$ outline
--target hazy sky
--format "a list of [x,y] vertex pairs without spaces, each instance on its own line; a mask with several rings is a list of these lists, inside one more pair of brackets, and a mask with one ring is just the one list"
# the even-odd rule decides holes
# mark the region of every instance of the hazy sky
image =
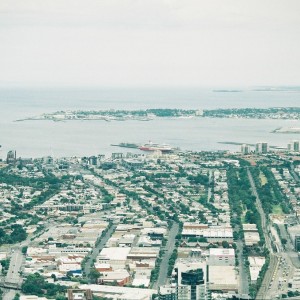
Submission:
[[0,0],[0,85],[38,85],[119,86],[180,86],[295,85],[300,84],[300,0],[120,0]]

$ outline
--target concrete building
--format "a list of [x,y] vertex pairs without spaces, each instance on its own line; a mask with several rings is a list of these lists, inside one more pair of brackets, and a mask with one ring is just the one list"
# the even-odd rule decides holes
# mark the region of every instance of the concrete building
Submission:
[[260,272],[262,268],[265,263],[265,257],[254,256],[250,256],[248,257],[250,273],[251,283],[255,284],[258,278]]
[[7,154],[7,158],[6,160],[7,164],[15,164],[16,162],[16,151],[12,150],[10,150]]
[[211,266],[235,266],[235,253],[234,249],[213,248],[212,248],[210,248],[209,251],[209,257],[208,264]]
[[123,269],[118,269],[120,270],[108,271],[102,271],[100,276],[99,281],[102,284],[113,284],[115,283],[119,285],[119,286],[123,286],[128,283],[130,282],[130,275],[127,270]]
[[258,244],[260,242],[260,238],[256,224],[243,224],[244,237],[245,241],[245,245],[249,247],[251,247]]
[[209,266],[208,271],[208,275],[209,281],[208,286],[210,291],[221,291],[225,292],[229,291],[233,291],[237,292],[238,290],[238,277],[234,266]]
[[143,167],[144,163],[142,160],[133,158],[128,158],[123,160],[123,166],[130,169],[139,169]]
[[116,300],[151,300],[153,295],[157,294],[157,290],[151,289],[137,288],[133,288],[116,286],[112,286],[100,285],[92,284],[90,285],[80,285],[79,288],[82,289],[90,289],[93,293],[93,295],[95,295],[99,297],[111,299]]
[[300,141],[298,140],[294,140],[289,144],[288,145],[288,150],[295,152],[299,152],[300,150]]
[[[186,227],[184,223],[184,225],[182,233],[183,238],[195,237],[197,238],[204,237],[206,238],[208,242],[221,242],[225,240],[230,243],[233,242],[233,231],[231,227],[226,225],[224,226],[212,226],[208,227],[206,224],[206,228],[201,229],[200,227],[191,229],[191,227]],[[196,224],[200,226],[202,224]]]
[[114,270],[122,268],[125,268],[125,266],[127,262],[127,257],[131,250],[131,248],[129,247],[113,247],[109,248],[103,248],[97,258],[97,262],[103,264],[103,263],[108,264],[112,265],[111,266]]
[[72,289],[68,289],[67,294],[67,296],[68,300],[92,300],[93,298],[93,294],[92,294],[91,290]]
[[295,251],[296,251],[300,252],[300,235],[296,235],[295,238],[294,243]]
[[295,251],[300,251],[300,225],[297,225],[293,226],[288,226],[287,230],[293,242],[295,249]]
[[268,143],[264,142],[260,142],[256,144],[255,151],[258,154],[263,154],[268,153],[269,150]]
[[198,265],[194,264],[188,265],[190,264],[180,263],[175,268],[176,275],[175,275],[177,294],[177,300],[207,300],[206,285],[206,264]]
[[160,286],[159,289],[159,300],[177,300],[176,289],[175,287],[169,286]]
[[241,153],[244,155],[248,155],[250,152],[250,146],[246,144],[243,144],[241,147]]

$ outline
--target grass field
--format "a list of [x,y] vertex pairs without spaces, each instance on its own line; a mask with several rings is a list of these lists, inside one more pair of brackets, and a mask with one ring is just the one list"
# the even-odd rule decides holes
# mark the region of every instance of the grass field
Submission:
[[275,214],[279,215],[283,215],[283,213],[282,209],[280,205],[274,205],[272,209],[272,213]]
[[266,184],[267,183],[268,183],[267,179],[263,173],[261,171],[259,176],[262,186]]

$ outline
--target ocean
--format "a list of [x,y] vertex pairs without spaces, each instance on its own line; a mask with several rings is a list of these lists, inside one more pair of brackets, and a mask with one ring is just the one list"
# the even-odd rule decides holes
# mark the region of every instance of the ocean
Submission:
[[129,152],[130,149],[118,148],[110,145],[122,142],[146,143],[150,141],[160,143],[166,143],[184,150],[192,150],[196,151],[207,150],[226,150],[237,151],[241,147],[234,145],[221,144],[220,142],[255,143],[261,141],[265,141],[272,145],[285,147],[289,141],[295,139],[300,139],[300,135],[294,134],[275,134],[270,132],[279,127],[300,127],[300,120],[276,120],[220,119],[197,118],[187,119],[158,119],[151,121],[73,121],[67,122],[37,121],[15,122],[15,120],[46,113],[63,110],[88,110],[166,108],[200,109],[258,107],[295,107],[300,105],[300,91],[287,90],[277,91],[257,91],[246,89],[240,92],[215,92],[211,89],[109,89],[49,88],[23,88],[9,89],[1,88],[0,93],[0,142],[1,147],[0,157],[5,158],[7,151],[13,149],[17,151],[17,157],[40,157],[50,155],[55,157],[70,156],[85,156],[101,154],[108,155],[113,152]]

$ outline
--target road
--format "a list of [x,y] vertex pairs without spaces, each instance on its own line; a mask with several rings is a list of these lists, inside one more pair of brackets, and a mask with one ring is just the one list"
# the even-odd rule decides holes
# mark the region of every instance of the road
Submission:
[[250,169],[247,169],[248,177],[250,182],[251,188],[253,193],[256,198],[256,205],[261,218],[261,224],[265,240],[267,249],[271,252],[269,253],[273,253],[273,250],[271,240],[269,233],[270,230],[269,230],[265,214],[263,210],[261,202],[259,197],[257,191],[252,175],[249,170]]
[[99,253],[104,247],[114,231],[115,231],[116,227],[116,225],[112,225],[106,233],[104,237],[102,238],[101,239],[99,244],[94,248],[87,261],[84,268],[85,275],[88,279],[88,277],[90,273],[91,267],[93,264],[94,258],[95,260]]
[[284,224],[278,224],[278,227],[280,231],[280,235],[281,237],[286,239],[287,241],[286,245],[285,246],[285,251],[288,255],[291,262],[295,268],[300,268],[300,262],[298,257],[298,253],[294,250],[294,245],[293,245],[290,237],[289,234],[288,234]]
[[236,243],[238,252],[239,270],[239,294],[242,295],[249,295],[249,280],[247,271],[244,263],[243,252],[243,242],[241,241],[237,241]]
[[[286,294],[288,290],[288,282],[293,276],[295,268],[300,267],[296,265],[299,260],[296,253],[293,248],[293,246],[287,233],[284,224],[278,224],[280,232],[280,237],[276,230],[267,223],[264,211],[262,209],[261,202],[258,196],[256,188],[251,174],[248,169],[248,174],[253,193],[256,197],[256,204],[261,217],[263,233],[265,237],[267,247],[270,252],[270,263],[268,269],[265,274],[261,287],[257,295],[256,299],[274,299],[281,296],[281,294]],[[274,245],[277,246],[277,253],[274,253],[271,242],[271,236],[274,236]],[[284,248],[280,238],[286,238],[287,242]]]
[[16,290],[11,290],[3,289],[4,291],[3,300],[12,300],[15,296],[17,292]]
[[209,170],[209,176],[208,189],[207,198],[207,202],[211,202],[210,201],[212,194],[212,190],[211,185],[213,178],[213,171],[211,170]]
[[169,232],[168,240],[166,246],[166,251],[163,256],[161,261],[159,273],[157,281],[153,284],[153,289],[157,289],[158,287],[163,285],[166,284],[167,279],[168,275],[168,270],[169,260],[175,248],[175,242],[176,234],[177,236],[179,229],[179,224],[174,222]]
[[14,287],[20,287],[20,286],[22,282],[22,278],[20,275],[21,268],[24,257],[20,249],[18,248],[11,250],[14,251],[12,254],[8,271],[5,279],[5,283],[8,287],[10,285]]
[[290,172],[293,177],[295,181],[299,183],[300,181],[299,177],[296,173],[294,169],[294,165],[295,164],[291,163],[290,168]]
[[251,173],[248,168],[247,170],[248,176],[253,194],[256,198],[256,205],[261,218],[261,224],[266,246],[270,253],[270,262],[269,267],[266,272],[260,289],[257,294],[256,299],[270,299],[268,293],[268,288],[270,285],[272,279],[276,271],[277,264],[278,258],[273,254],[273,250],[271,242],[271,238],[269,232],[270,232],[269,227],[267,223],[266,217],[264,212],[262,206],[253,178]]

